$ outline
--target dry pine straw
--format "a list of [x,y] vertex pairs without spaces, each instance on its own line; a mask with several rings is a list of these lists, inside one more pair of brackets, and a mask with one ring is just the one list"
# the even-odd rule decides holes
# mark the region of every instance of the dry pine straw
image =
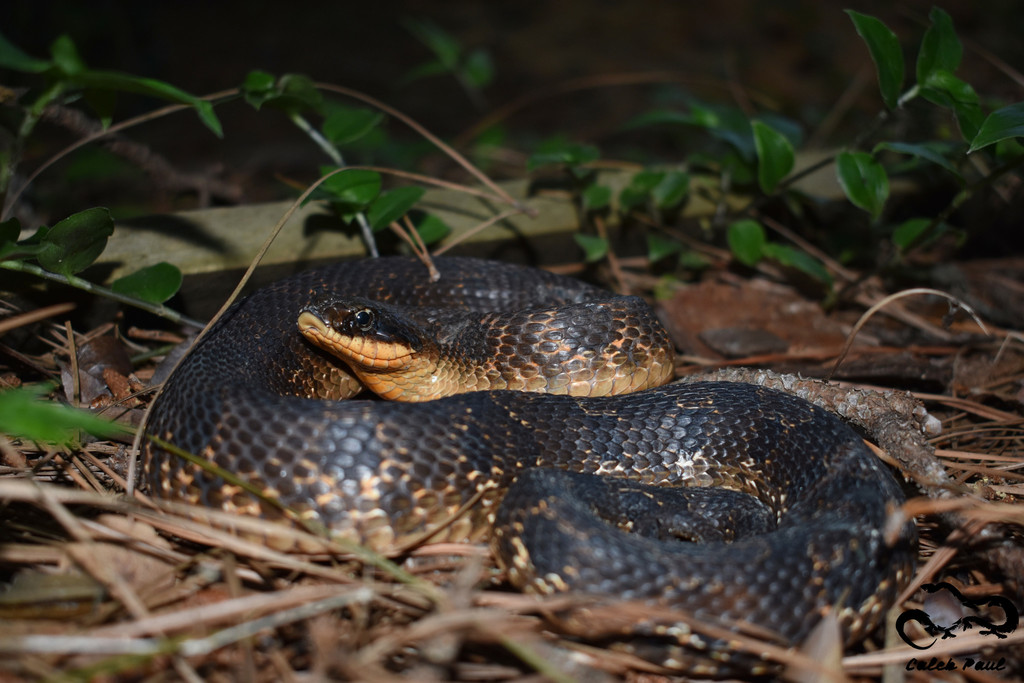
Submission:
[[[393,680],[398,673],[411,679],[538,680],[538,670],[551,679],[660,680],[658,667],[592,643],[597,632],[610,633],[638,618],[687,621],[687,615],[655,613],[641,605],[560,597],[540,599],[507,591],[485,546],[426,544],[401,558],[401,568],[336,545],[287,525],[124,496],[124,481],[113,464],[127,452],[123,443],[95,442],[78,449],[49,450],[0,436],[0,577],[9,587],[0,596],[0,681],[94,677],[99,680],[301,680],[307,678]],[[972,597],[1001,593],[1023,607],[1021,574],[1024,570],[1024,421],[1021,414],[960,397],[926,396],[930,408],[943,419],[943,435],[931,440],[957,491],[941,501],[922,497],[910,502],[906,511],[917,515],[922,534],[920,569],[913,586],[937,580],[955,581]],[[1024,673],[1008,653],[1024,650],[1024,626],[991,650],[994,638],[973,634],[942,641],[921,656],[885,629],[845,657],[827,623],[798,652],[783,650],[754,632],[737,636],[737,646],[765,653],[788,665],[787,674],[801,680],[880,679],[886,667],[913,680],[931,680],[935,672],[906,671],[911,657],[958,664],[947,680],[1008,680]],[[984,393],[990,397],[1021,385],[1021,365],[991,380]],[[1006,663],[1000,671],[964,671],[967,659]],[[69,355],[55,343],[53,353],[30,360],[42,367],[54,367],[54,354]],[[920,593],[912,593],[899,609],[920,607]],[[561,637],[564,632],[589,634],[591,643]],[[17,384],[18,377],[7,372],[0,381]]]

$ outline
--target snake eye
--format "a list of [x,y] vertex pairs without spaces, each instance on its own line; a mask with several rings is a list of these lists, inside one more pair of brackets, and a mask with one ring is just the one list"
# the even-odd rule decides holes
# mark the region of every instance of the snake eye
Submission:
[[368,309],[363,309],[356,312],[353,317],[353,321],[356,326],[363,331],[369,331],[374,321],[374,316],[372,311]]

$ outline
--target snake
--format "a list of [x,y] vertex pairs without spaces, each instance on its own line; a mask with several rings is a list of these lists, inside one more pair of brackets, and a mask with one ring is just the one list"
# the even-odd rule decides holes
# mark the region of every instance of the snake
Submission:
[[[914,571],[918,534],[912,519],[889,523],[905,497],[898,481],[853,429],[835,415],[793,395],[754,385],[723,382],[673,383],[673,344],[642,298],[618,295],[578,280],[523,266],[465,257],[436,257],[434,275],[416,258],[396,256],[337,263],[297,274],[256,291],[227,310],[174,370],[151,407],[146,432],[209,461],[307,519],[315,519],[335,535],[386,553],[417,537],[432,541],[488,542],[511,585],[540,594],[567,593],[628,601],[679,612],[729,631],[750,628],[784,646],[798,645],[828,615],[837,618],[845,644],[854,645],[879,624]],[[720,631],[708,635],[688,620],[649,619],[632,625],[616,644],[668,667],[703,674],[772,671],[767,655],[746,651]],[[151,440],[143,451],[143,474],[152,495],[238,513],[280,518],[278,507]]]

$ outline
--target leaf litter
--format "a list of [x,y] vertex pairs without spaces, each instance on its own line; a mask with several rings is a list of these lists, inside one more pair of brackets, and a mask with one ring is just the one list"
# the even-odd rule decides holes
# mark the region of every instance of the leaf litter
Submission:
[[[428,544],[409,550],[392,566],[292,526],[126,494],[128,441],[93,441],[74,447],[46,446],[2,435],[0,450],[0,680],[351,680],[673,680],[678,674],[605,646],[638,621],[683,621],[712,632],[721,626],[697,622],[690,616],[619,601],[572,596],[537,597],[509,591],[486,545]],[[866,324],[839,369],[833,367],[855,319],[846,311],[827,313],[793,289],[761,279],[741,279],[722,271],[661,304],[661,312],[683,354],[678,374],[774,383],[838,410],[880,444],[879,454],[904,471],[912,498],[897,515],[915,515],[922,535],[918,574],[895,612],[922,606],[922,583],[953,582],[968,596],[1002,595],[1024,608],[1024,342],[1019,331],[993,327],[987,337],[968,319],[944,321],[948,307],[933,300],[901,301]],[[127,340],[110,324],[80,335],[64,325],[43,324],[42,340],[5,337],[0,358],[0,386],[13,387],[50,377],[62,380],[52,396],[136,425],[155,366],[151,361],[126,369],[122,356],[151,350],[168,340],[159,333],[138,330]],[[955,659],[961,668],[943,673],[950,680],[1002,680],[1021,675],[1022,627],[1000,641],[973,633],[942,641],[926,652],[909,648],[887,627],[845,654],[827,620],[800,648],[786,649],[758,631],[733,634],[736,646],[777,660],[790,680],[878,680],[891,669],[919,681],[932,676],[907,662]],[[13,331],[65,310],[3,312]],[[963,669],[967,661],[1002,666],[983,673]],[[838,385],[807,381],[833,372]],[[637,273],[635,287],[649,284]]]

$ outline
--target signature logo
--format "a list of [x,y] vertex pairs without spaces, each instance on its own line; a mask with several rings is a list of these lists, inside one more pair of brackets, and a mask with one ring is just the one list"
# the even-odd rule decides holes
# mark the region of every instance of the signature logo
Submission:
[[[905,643],[918,650],[926,650],[941,639],[955,638],[958,632],[974,631],[979,635],[987,636],[992,635],[1000,639],[1005,638],[1017,628],[1019,621],[1019,614],[1012,602],[1001,596],[988,596],[974,600],[967,598],[954,586],[945,582],[922,585],[922,590],[934,595],[944,590],[966,610],[977,612],[982,607],[996,607],[1004,613],[1002,623],[997,623],[986,617],[975,614],[967,614],[945,625],[940,617],[938,625],[929,613],[922,609],[915,609],[904,611],[896,621],[896,631]],[[915,620],[928,634],[936,637],[930,644],[921,646],[915,643],[905,631],[906,624]]]

